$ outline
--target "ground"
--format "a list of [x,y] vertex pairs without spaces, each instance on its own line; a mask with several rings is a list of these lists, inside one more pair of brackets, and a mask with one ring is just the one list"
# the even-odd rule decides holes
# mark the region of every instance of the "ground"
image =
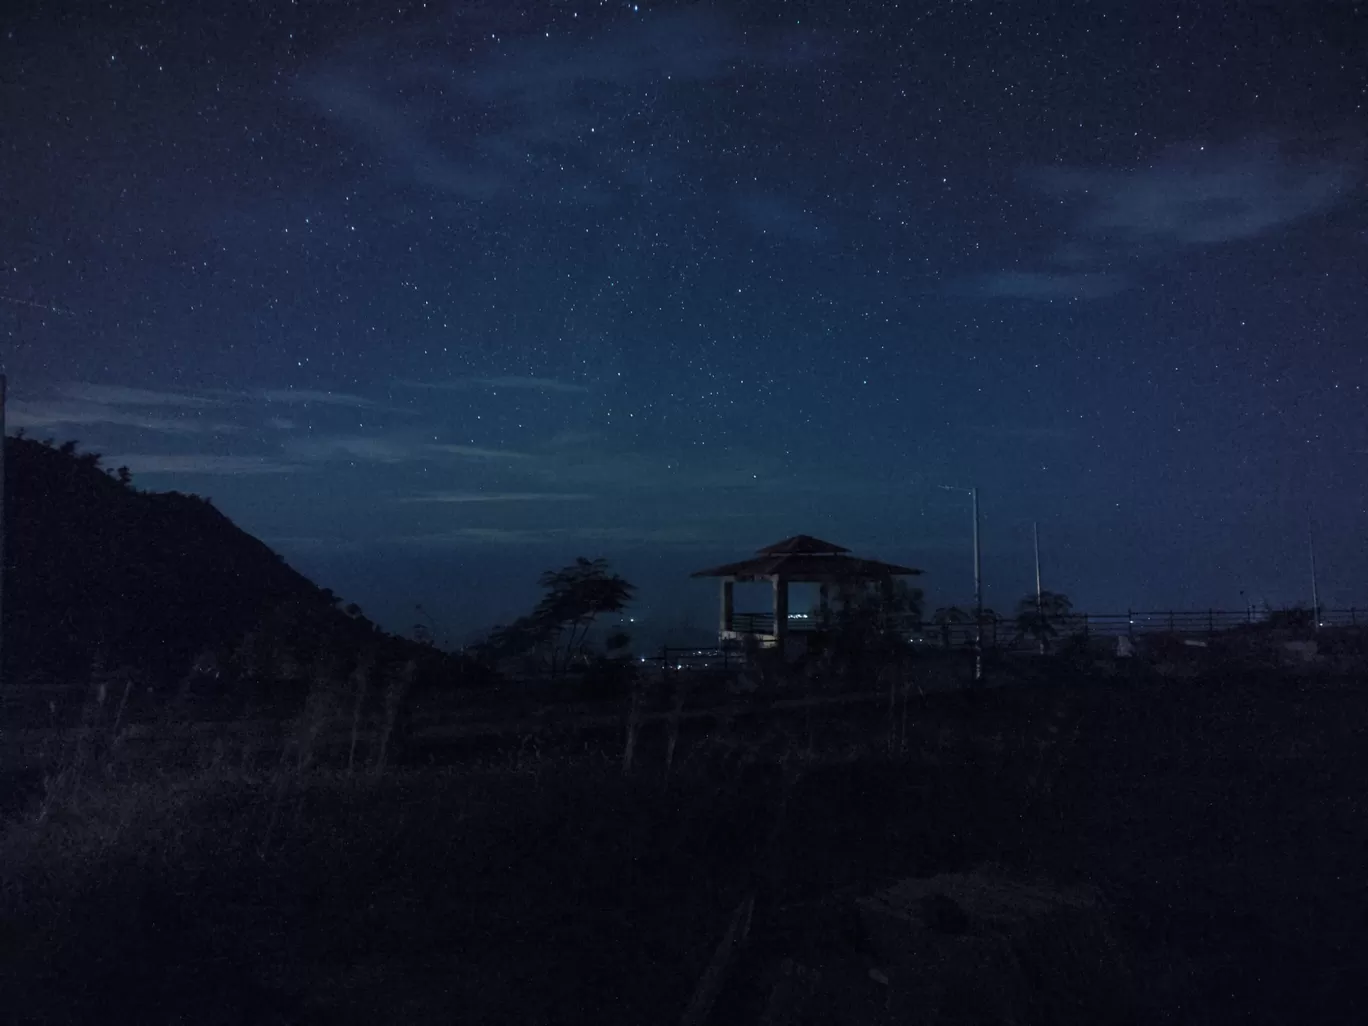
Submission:
[[109,785],[104,806],[64,809],[39,826],[21,817],[3,842],[3,988],[16,1022],[374,1023],[379,1022],[641,1023],[678,1021],[739,900],[756,894],[753,927],[711,1021],[758,1022],[767,969],[786,954],[809,961],[861,944],[823,913],[835,896],[868,893],[898,878],[993,865],[1032,881],[1095,884],[1111,911],[1137,986],[1133,1022],[1335,1022],[1368,995],[1357,969],[1368,963],[1368,890],[1362,886],[1361,853],[1368,850],[1368,687],[1356,681],[1209,679],[1173,685],[1082,683],[911,699],[906,720],[873,707],[840,722],[732,723],[684,740],[670,780],[663,777],[663,737],[645,737],[633,776],[623,777],[619,747],[564,742],[471,765],[397,768],[378,779],[244,775]]

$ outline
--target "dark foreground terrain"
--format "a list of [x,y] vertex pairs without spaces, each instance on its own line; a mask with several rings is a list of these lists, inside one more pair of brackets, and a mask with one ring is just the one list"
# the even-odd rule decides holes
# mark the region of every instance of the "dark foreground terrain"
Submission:
[[912,700],[905,735],[890,747],[886,723],[855,732],[819,722],[744,736],[721,725],[709,738],[682,744],[667,781],[659,743],[643,744],[634,774],[624,779],[619,748],[525,751],[482,765],[394,770],[380,777],[212,769],[171,778],[104,767],[85,796],[14,823],[3,840],[0,981],[7,1022],[273,1023],[478,1022],[633,1024],[679,1022],[739,902],[755,896],[749,939],[733,957],[709,1022],[759,1023],[775,965],[788,956],[807,966],[861,958],[862,938],[832,908],[902,878],[983,868],[1056,887],[1088,882],[1104,897],[1131,981],[1115,1021],[1195,1023],[1347,1021],[1368,997],[1368,891],[1361,867],[1368,848],[1368,682],[1206,680],[1177,685],[1004,690]]

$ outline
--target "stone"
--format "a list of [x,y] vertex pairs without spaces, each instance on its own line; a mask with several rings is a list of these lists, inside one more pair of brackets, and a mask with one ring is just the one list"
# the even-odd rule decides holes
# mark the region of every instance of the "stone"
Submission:
[[857,903],[872,957],[889,980],[888,1012],[892,1021],[932,1024],[1036,1024],[1078,1022],[1101,1024],[1133,1021],[1135,1007],[1127,968],[1097,893],[1087,888],[1058,888],[1014,881],[992,870],[904,881]]

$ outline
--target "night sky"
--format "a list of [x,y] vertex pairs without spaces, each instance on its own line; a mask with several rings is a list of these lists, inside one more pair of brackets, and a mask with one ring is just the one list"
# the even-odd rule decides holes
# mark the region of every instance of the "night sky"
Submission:
[[1039,521],[1046,584],[1092,612],[1310,602],[1306,513],[1313,510],[1324,604],[1368,606],[1368,188],[1368,7],[1360,3],[906,4],[281,3],[44,3],[0,22],[0,306],[12,430],[79,441],[147,488],[197,491],[308,574],[392,628],[408,629],[420,602],[455,643],[526,608],[541,569],[603,555],[639,586],[642,643],[683,625],[711,626],[716,586],[686,575],[800,531],[924,569],[929,606],[972,601],[969,500],[940,484],[981,488],[986,604],[1005,612],[1032,587],[1031,522]]

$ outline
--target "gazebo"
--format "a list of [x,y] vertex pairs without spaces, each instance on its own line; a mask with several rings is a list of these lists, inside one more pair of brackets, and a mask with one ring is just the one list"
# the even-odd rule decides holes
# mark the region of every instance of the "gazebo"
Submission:
[[[892,592],[894,578],[921,575],[921,570],[853,556],[847,548],[806,535],[797,535],[760,549],[753,558],[695,572],[693,578],[719,578],[721,583],[719,637],[724,642],[753,638],[764,645],[783,646],[791,631],[811,631],[820,625],[812,619],[795,620],[789,612],[789,585],[793,583],[814,583],[819,585],[820,609],[824,613],[828,607],[831,585],[878,583],[886,595]],[[734,609],[734,584],[738,582],[770,581],[773,586],[773,605],[771,614],[737,614]]]

